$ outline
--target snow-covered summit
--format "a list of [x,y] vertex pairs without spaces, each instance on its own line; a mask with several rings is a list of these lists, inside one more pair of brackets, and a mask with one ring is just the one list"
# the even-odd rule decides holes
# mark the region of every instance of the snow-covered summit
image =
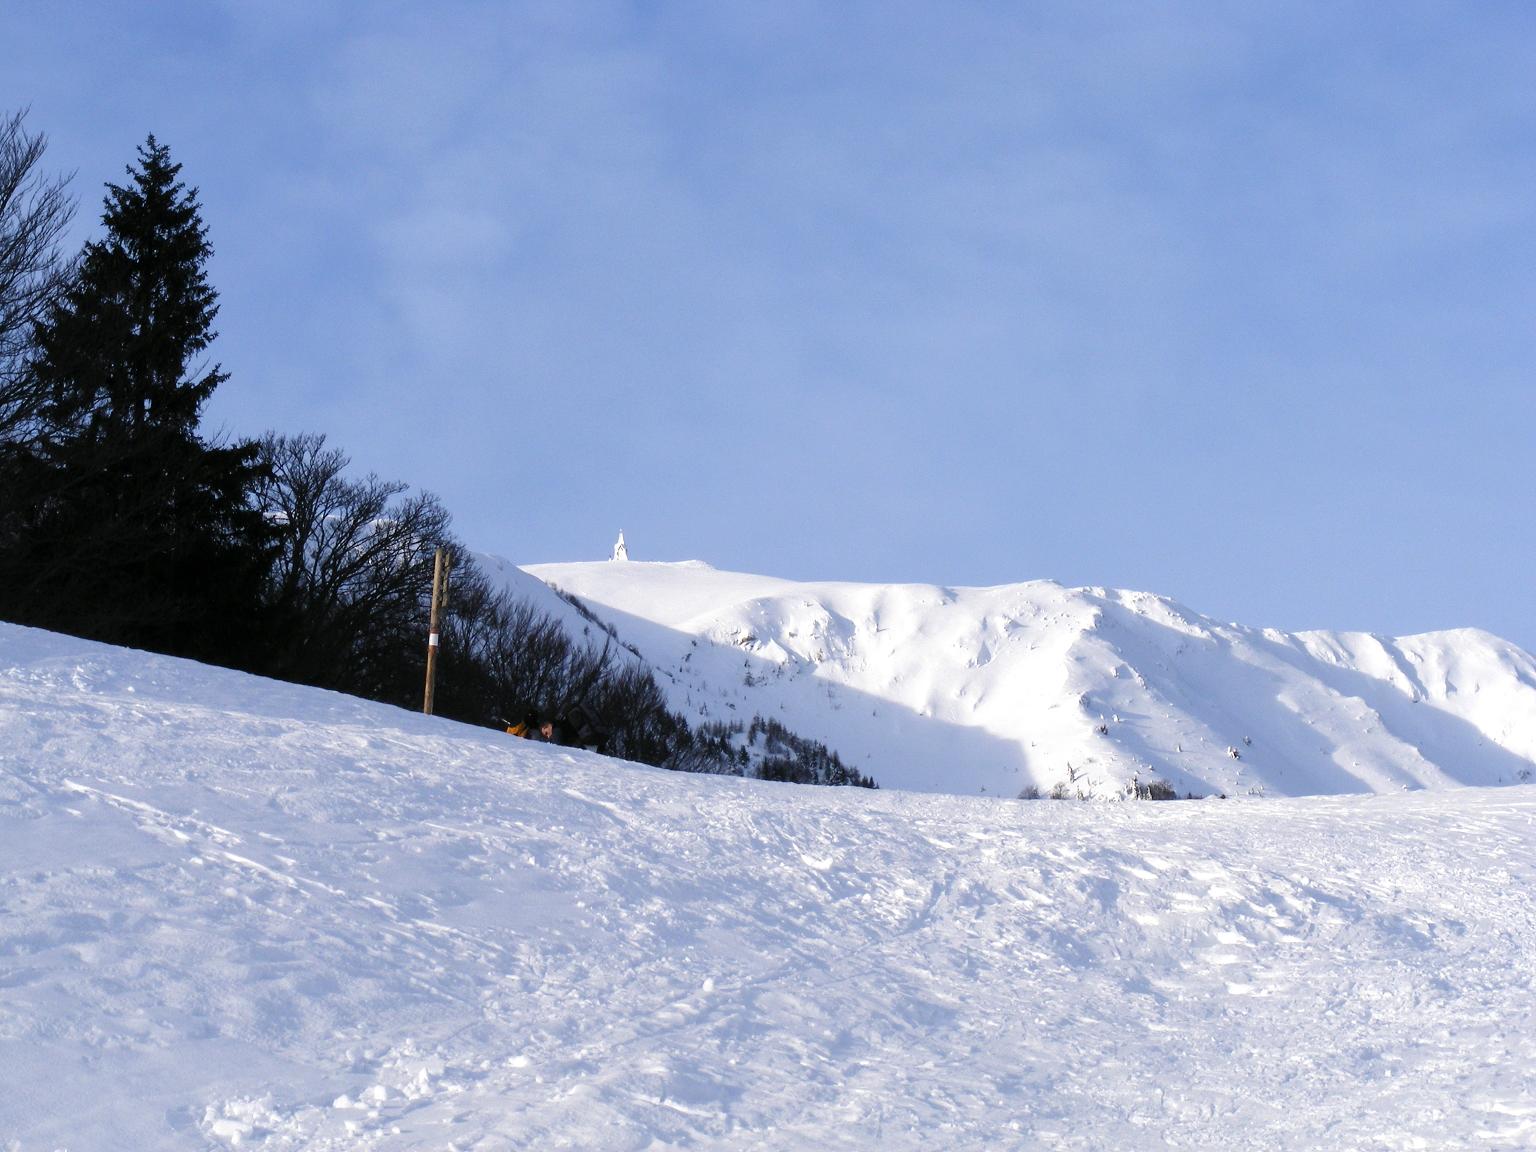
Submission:
[[1536,771],[1536,661],[1520,648],[1482,631],[1466,629],[1395,639],[1365,633],[1285,632],[1216,622],[1162,595],[1039,581],[983,588],[797,581],[716,570],[700,563],[540,564],[525,570],[587,603],[645,655],[668,685],[674,707],[695,718],[749,721],[756,714],[775,717],[827,745],[886,787],[1013,795],[1028,787],[1104,796],[1155,778],[1182,793],[1300,795],[1520,782]]

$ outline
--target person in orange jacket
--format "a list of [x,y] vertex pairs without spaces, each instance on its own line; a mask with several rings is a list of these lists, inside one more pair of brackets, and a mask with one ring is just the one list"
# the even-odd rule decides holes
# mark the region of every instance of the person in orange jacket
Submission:
[[539,723],[537,714],[533,712],[527,712],[519,722],[507,726],[505,730],[508,734],[527,739],[537,738]]

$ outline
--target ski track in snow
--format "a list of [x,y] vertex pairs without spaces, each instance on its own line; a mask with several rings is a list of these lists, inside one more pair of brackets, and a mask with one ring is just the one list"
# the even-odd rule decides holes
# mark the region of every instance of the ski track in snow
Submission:
[[0,1102],[0,1147],[30,1149],[786,1149],[1521,1148],[1535,1146],[1536,788],[1466,789],[1403,796],[1152,804],[1027,803],[686,777],[543,747],[326,694],[0,625],[0,1055],[10,1083]]

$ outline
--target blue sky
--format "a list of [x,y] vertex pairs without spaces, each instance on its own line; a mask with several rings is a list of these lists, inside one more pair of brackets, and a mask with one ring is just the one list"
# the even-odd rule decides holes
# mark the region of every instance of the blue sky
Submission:
[[222,304],[216,355],[233,374],[208,411],[230,433],[323,431],[364,469],[437,491],[470,544],[526,563],[602,557],[622,526],[638,559],[683,559],[797,578],[987,584],[1041,577],[1160,591],[1217,617],[1268,626],[1408,631],[1479,625],[1536,648],[1536,516],[1531,489],[1536,346],[1536,6],[1523,3],[698,4],[194,2],[136,5],[8,0],[0,14],[0,109],[27,105],[57,167],[75,170],[83,238],[144,135],[155,132],[201,191]]

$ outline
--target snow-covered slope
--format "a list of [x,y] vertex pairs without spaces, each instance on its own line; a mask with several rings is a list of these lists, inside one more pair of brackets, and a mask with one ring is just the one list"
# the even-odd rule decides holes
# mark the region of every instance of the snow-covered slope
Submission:
[[1536,769],[1536,662],[1522,650],[1487,633],[1465,630],[1392,639],[1361,633],[1284,633],[1216,623],[1159,596],[1095,588],[1066,588],[1049,581],[985,588],[805,583],[718,571],[698,562],[533,565],[526,571],[583,599],[648,656],[685,715],[748,720],[759,712],[825,743],[889,788],[1014,795],[1027,786],[1113,796],[1135,777],[1165,781],[1180,793],[1300,795],[1520,782]]
[[771,784],[671,774],[547,748],[342,697],[0,624],[0,1147],[20,1149],[590,1150],[1073,1149],[1527,1148],[1535,1142],[1536,788],[1452,790],[1406,796],[1122,805],[1057,804]]

